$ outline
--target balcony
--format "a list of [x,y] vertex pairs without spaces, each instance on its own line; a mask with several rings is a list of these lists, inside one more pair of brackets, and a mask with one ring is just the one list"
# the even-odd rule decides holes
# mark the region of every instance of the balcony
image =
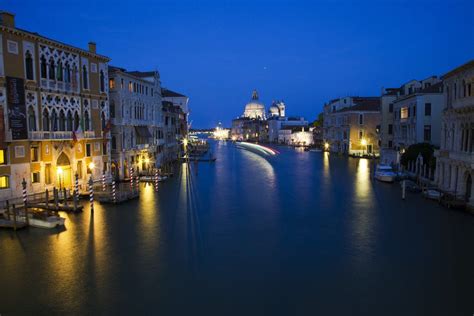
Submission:
[[[72,140],[72,132],[70,131],[32,131],[30,132],[29,133],[29,139],[34,140]],[[95,138],[95,132],[93,131],[86,131],[82,134],[84,138]],[[81,138],[80,135],[79,138]]]

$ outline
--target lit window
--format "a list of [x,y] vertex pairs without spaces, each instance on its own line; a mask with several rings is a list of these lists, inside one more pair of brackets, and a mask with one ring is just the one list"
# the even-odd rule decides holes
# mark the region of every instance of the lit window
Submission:
[[39,161],[39,151],[38,147],[31,147],[30,149],[31,161],[34,162],[35,162]]
[[2,149],[0,149],[0,165],[5,164],[6,164],[6,150]]
[[408,117],[408,107],[403,107],[402,109],[401,107],[400,114],[400,118],[403,119],[407,119]]
[[35,172],[31,173],[31,182],[34,183],[39,183],[40,181],[40,173],[38,172]]
[[112,77],[110,80],[109,78],[109,89],[115,89],[115,81]]
[[9,188],[9,177],[7,176],[0,176],[0,189],[4,189]]

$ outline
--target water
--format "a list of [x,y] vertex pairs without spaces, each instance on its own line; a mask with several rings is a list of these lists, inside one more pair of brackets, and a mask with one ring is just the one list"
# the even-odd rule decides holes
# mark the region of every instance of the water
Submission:
[[399,186],[373,182],[370,178],[373,162],[281,148],[281,155],[268,160],[228,144],[215,144],[216,162],[180,167],[175,176],[161,185],[159,194],[154,194],[152,186],[141,186],[141,199],[115,207],[97,204],[92,217],[87,205],[83,214],[67,214],[67,230],[62,232],[30,228],[19,232],[0,231],[0,314],[137,314],[150,313],[164,315],[194,314],[277,315],[472,315],[474,308],[474,217],[461,212],[447,210],[417,195],[409,194],[406,201],[402,201]]

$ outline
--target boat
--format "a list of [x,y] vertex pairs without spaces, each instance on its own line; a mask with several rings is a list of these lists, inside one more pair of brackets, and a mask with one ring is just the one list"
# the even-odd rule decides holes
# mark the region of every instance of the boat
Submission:
[[428,189],[423,192],[423,196],[428,199],[437,200],[439,201],[441,199],[442,195],[443,194],[439,191],[434,189]]
[[409,180],[404,180],[400,182],[401,187],[403,187],[403,181],[405,181],[405,186],[406,190],[410,191],[411,192],[417,193],[422,191],[420,186],[413,181]]
[[44,228],[48,229],[55,228],[60,226],[64,226],[65,222],[66,219],[57,215],[54,215],[54,213],[48,211],[42,210],[40,211],[34,211],[28,214],[29,224],[31,226],[39,228]]
[[395,181],[397,175],[393,170],[391,166],[385,165],[378,165],[375,173],[375,177],[378,181],[391,183]]
[[322,150],[317,148],[313,148],[308,150],[311,152],[322,152]]

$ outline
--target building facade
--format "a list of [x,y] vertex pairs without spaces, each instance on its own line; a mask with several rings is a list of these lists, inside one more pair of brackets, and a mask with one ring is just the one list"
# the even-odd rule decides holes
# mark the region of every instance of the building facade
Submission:
[[443,76],[444,84],[444,92],[445,108],[442,116],[441,135],[441,146],[440,150],[436,152],[437,160],[437,164],[435,176],[435,180],[439,187],[445,191],[449,191],[461,198],[466,200],[468,206],[472,211],[474,208],[474,187],[472,183],[474,176],[474,60],[454,69]]
[[111,145],[112,173],[116,179],[124,179],[129,177],[130,167],[134,170],[135,174],[148,174],[160,166],[163,157],[164,141],[164,134],[162,120],[162,101],[159,72],[127,72],[124,68],[109,67],[110,114],[112,125]]
[[28,192],[37,192],[54,187],[72,188],[77,173],[80,186],[84,186],[91,175],[97,179],[103,173],[109,171],[110,156],[109,135],[108,64],[109,58],[96,53],[96,44],[91,42],[87,51],[43,36],[16,28],[14,15],[6,12],[0,12],[0,119],[2,123],[0,130],[0,200],[21,195],[21,181],[25,178]]

